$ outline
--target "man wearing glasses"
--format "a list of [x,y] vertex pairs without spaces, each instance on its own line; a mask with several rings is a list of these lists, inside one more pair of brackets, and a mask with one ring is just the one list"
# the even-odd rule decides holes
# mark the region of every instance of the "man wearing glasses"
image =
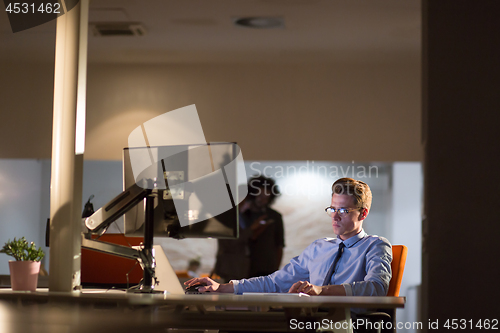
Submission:
[[383,237],[369,235],[364,232],[362,225],[369,212],[372,200],[372,192],[366,183],[350,178],[341,178],[332,185],[331,206],[324,209],[332,219],[332,228],[338,238],[324,238],[316,240],[310,245],[298,256],[294,258],[283,268],[269,275],[239,280],[233,280],[225,284],[220,284],[208,278],[197,278],[189,280],[184,284],[191,286],[198,284],[205,284],[198,291],[213,291],[240,294],[244,292],[274,292],[305,293],[311,295],[386,296],[391,276],[391,269],[392,253],[391,244]]

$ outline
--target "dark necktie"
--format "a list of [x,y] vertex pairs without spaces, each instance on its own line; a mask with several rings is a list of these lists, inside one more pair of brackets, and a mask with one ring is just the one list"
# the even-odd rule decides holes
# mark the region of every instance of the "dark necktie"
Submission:
[[327,274],[323,283],[324,287],[326,285],[329,285],[333,275],[336,269],[336,267],[343,253],[343,252],[345,245],[342,241],[339,245],[339,249],[338,250],[337,255],[330,268]]

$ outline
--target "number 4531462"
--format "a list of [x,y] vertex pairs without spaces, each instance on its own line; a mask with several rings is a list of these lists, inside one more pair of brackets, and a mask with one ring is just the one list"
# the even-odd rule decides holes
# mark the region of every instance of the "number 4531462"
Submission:
[[25,14],[29,13],[36,14],[34,13],[59,14],[60,12],[60,3],[41,3],[38,7],[33,3],[9,3],[6,8],[6,12],[16,14]]
[[492,329],[494,330],[498,330],[498,319],[486,319],[477,321],[462,319],[448,319],[443,326],[447,329],[457,330],[458,329],[483,329],[488,330]]

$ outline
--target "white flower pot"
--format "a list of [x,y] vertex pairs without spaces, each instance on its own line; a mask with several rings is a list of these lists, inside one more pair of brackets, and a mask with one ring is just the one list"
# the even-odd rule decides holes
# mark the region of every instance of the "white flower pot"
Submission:
[[12,290],[17,291],[36,291],[38,280],[38,276],[40,269],[40,261],[9,261],[11,284]]

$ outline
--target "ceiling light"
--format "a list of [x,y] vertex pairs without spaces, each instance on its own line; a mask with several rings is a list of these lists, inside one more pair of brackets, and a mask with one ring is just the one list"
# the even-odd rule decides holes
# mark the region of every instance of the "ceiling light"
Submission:
[[240,26],[252,28],[264,29],[279,28],[284,28],[284,21],[283,17],[242,17],[234,19],[234,24]]

